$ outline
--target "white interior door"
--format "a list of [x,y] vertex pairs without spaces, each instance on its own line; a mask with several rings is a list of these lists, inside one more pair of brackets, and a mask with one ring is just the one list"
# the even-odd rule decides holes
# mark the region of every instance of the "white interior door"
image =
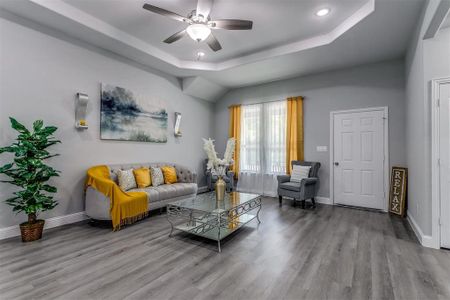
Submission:
[[448,83],[439,85],[439,97],[440,101],[439,126],[440,139],[439,143],[440,147],[439,151],[440,153],[440,206],[441,242],[441,247],[450,248],[450,190],[449,186],[450,184],[450,146],[449,148],[450,132],[450,83]]
[[335,113],[333,122],[334,126],[334,142],[333,179],[334,203],[339,204],[378,209],[385,209],[384,172],[384,109],[374,110],[351,112]]

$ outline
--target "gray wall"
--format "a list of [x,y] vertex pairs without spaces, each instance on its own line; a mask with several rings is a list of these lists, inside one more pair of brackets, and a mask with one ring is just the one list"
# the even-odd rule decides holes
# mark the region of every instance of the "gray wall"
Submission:
[[321,184],[318,195],[324,197],[329,197],[329,152],[316,152],[316,146],[327,146],[329,151],[330,127],[330,111],[372,107],[388,106],[390,127],[389,134],[389,143],[390,165],[404,166],[406,162],[405,157],[405,120],[404,65],[403,61],[389,61],[381,63],[332,72],[280,81],[262,85],[242,88],[230,91],[215,105],[215,138],[217,142],[217,150],[223,153],[228,132],[228,106],[232,104],[247,104],[284,99],[289,96],[301,95],[305,97],[304,104],[304,124],[305,160],[319,161],[322,165],[319,173]]
[[[48,162],[63,173],[53,182],[59,189],[56,198],[60,203],[53,211],[42,214],[44,218],[69,214],[84,211],[83,194],[83,185],[87,168],[99,164],[163,161],[176,162],[196,169],[202,182],[202,162],[205,156],[202,147],[202,137],[210,137],[213,133],[211,129],[213,114],[212,104],[185,95],[181,92],[179,82],[176,78],[150,70],[145,70],[100,53],[77,46],[75,41],[70,43],[0,18],[0,145],[10,144],[16,135],[9,127],[8,116],[13,116],[29,125],[36,119],[43,119],[47,123],[58,126],[57,137],[63,142],[51,150],[62,155]],[[164,144],[110,141],[99,140],[99,99],[101,82],[127,87],[141,95],[165,101],[169,114],[168,142]],[[78,92],[88,93],[91,101],[87,118],[90,128],[86,131],[77,131],[74,127],[74,95]],[[5,184],[0,184],[0,228],[14,225],[26,220],[23,214],[15,215],[3,201],[10,196],[13,188]],[[182,127],[183,137],[176,140],[173,135],[173,114],[176,111],[183,113]],[[2,154],[0,164],[4,163],[10,158]]]
[[422,38],[429,25],[438,4],[439,0],[431,0],[425,8],[417,27],[415,36],[408,50],[406,61],[406,132],[407,165],[409,169],[408,176],[408,215],[415,220],[421,231],[426,235],[431,235],[432,222],[431,197],[431,96],[430,81],[434,78],[450,76],[450,28],[440,31],[434,39],[424,40]]

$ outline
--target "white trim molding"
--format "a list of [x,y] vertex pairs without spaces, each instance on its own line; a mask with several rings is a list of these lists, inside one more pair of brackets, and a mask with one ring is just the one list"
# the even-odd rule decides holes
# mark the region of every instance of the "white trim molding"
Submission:
[[204,193],[208,191],[208,186],[202,186],[198,188],[197,193],[197,194],[202,193]]
[[[70,224],[82,221],[88,219],[84,211],[72,214],[50,218],[45,220],[44,230],[47,229],[58,227],[63,225]],[[0,228],[0,240],[1,240],[21,235],[19,225],[9,226],[11,227]]]
[[345,110],[333,111],[330,112],[330,156],[329,160],[330,168],[330,201],[334,206],[334,139],[334,116],[338,114],[347,113],[355,113],[375,111],[383,111],[384,113],[384,155],[384,200],[383,211],[386,212],[388,211],[389,180],[389,110],[387,106],[383,107],[370,107],[366,108]]
[[427,247],[434,248],[433,245],[434,244],[433,237],[429,235],[425,235],[422,231],[417,223],[408,210],[407,215],[407,219],[417,238],[422,246]]
[[333,205],[333,203],[329,197],[325,197],[317,196],[313,198],[315,199],[317,203],[328,205]]
[[440,168],[439,164],[440,158],[440,112],[439,103],[440,85],[445,84],[450,84],[450,77],[445,78],[439,78],[431,80],[432,96],[431,102],[432,108],[431,106],[432,118],[431,116],[432,130],[431,145],[432,149],[431,153],[432,183],[431,191],[432,195],[432,220],[431,218],[432,226],[432,239],[431,246],[428,247],[439,249],[441,245],[440,234],[440,226],[439,222],[440,214]]

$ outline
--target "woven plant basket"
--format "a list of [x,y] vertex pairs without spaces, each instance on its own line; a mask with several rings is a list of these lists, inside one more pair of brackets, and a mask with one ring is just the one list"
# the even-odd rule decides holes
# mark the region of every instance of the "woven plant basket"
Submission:
[[44,225],[45,224],[45,220],[36,220],[36,222],[31,224],[27,222],[20,224],[21,235],[23,243],[24,242],[29,242],[38,240],[42,238],[42,234]]

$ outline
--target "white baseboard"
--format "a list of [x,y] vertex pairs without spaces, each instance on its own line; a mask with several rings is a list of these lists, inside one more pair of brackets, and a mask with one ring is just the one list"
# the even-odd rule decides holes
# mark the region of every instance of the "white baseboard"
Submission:
[[432,248],[434,248],[433,238],[429,235],[425,235],[420,228],[415,220],[409,212],[408,210],[407,212],[407,219],[413,230],[415,234],[422,246]]
[[[84,211],[68,215],[54,217],[45,220],[44,230],[68,224],[79,222],[88,219]],[[16,236],[20,236],[20,230],[19,225],[16,225],[4,228],[0,228],[0,240]]]
[[198,187],[198,189],[197,193],[203,193],[208,191],[208,187],[206,186],[200,186],[202,187]]
[[333,204],[330,198],[324,197],[323,197],[317,196],[319,197],[315,197],[316,202],[322,204],[329,205],[333,205]]

